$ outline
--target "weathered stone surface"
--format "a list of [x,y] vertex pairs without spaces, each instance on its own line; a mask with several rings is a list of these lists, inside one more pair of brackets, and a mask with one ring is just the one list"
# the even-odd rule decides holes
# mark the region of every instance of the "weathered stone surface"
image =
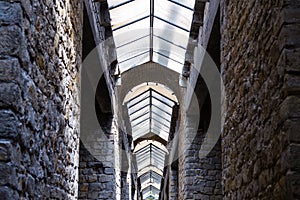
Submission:
[[[0,1],[0,33],[1,37],[0,44],[0,125],[0,137],[1,183],[6,185],[0,188],[0,196],[4,199],[73,199],[77,197],[78,186],[77,177],[79,146],[79,81],[78,76],[81,59],[82,3],[77,1],[67,2],[63,1],[49,2],[23,1]],[[57,49],[54,49],[54,38],[60,38],[57,44]],[[69,87],[74,84],[78,87]]]
[[3,60],[0,60],[0,80],[3,81],[12,82],[16,82],[19,80],[20,74],[20,66],[17,59],[7,59]]
[[0,125],[1,123],[0,130],[0,134],[1,138],[16,138],[20,131],[19,126],[20,128],[20,123],[15,114],[11,111],[5,110],[1,110],[0,113]]
[[2,57],[10,55],[18,55],[19,52],[21,47],[22,41],[21,29],[19,27],[15,26],[1,26],[0,29],[1,40],[0,41],[0,57]]
[[22,22],[22,10],[20,4],[16,3],[5,2],[1,1],[0,4],[0,25],[6,25],[17,24],[21,24]]
[[11,141],[7,140],[0,140],[0,161],[6,161],[4,162],[10,161],[11,158],[13,154],[12,150],[13,151],[11,143]]
[[[79,194],[78,199],[116,199],[116,180],[117,178],[114,169],[108,167],[103,164],[103,162],[99,161],[86,149],[82,143],[80,145],[80,149],[79,164],[80,162],[79,171],[79,188],[78,192]],[[109,150],[105,151],[104,148],[101,154],[103,156],[107,155],[112,155]]]
[[21,113],[23,112],[22,103],[21,89],[20,88],[17,84],[13,83],[0,83],[0,95],[1,93],[0,100],[0,107],[8,108],[12,108],[20,112]]
[[18,199],[19,199],[19,195],[18,195],[17,191],[15,191],[10,188],[6,186],[1,186],[0,189],[0,195],[3,200]]
[[[294,157],[299,154],[297,149],[298,141],[296,123],[299,116],[299,67],[300,60],[298,55],[299,43],[299,13],[299,1],[272,1],[259,3],[251,0],[246,3],[228,2],[221,2],[221,26],[222,38],[221,51],[222,75],[224,80],[227,106],[222,142],[223,172],[223,178],[225,190],[225,198],[234,199],[293,199],[292,195],[296,182],[287,181],[287,174],[288,168],[298,171],[298,160]],[[289,147],[289,141],[297,142],[296,144]],[[294,192],[295,197],[299,196],[298,192]]]

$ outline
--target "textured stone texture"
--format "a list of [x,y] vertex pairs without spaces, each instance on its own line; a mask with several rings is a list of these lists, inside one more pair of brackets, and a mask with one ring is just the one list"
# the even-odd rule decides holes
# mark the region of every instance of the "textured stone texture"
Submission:
[[78,199],[115,199],[116,195],[115,184],[116,184],[115,177],[115,172],[113,168],[103,165],[103,162],[99,161],[95,158],[85,149],[83,144],[81,142],[80,147],[80,155],[79,178],[79,189],[78,193],[79,193]]
[[298,68],[300,59],[297,55],[299,44],[299,1],[287,1],[283,0],[273,1],[239,1],[222,1],[221,6],[222,18],[221,22],[222,42],[221,58],[223,79],[225,84],[227,110],[223,133],[222,148],[223,172],[223,179],[226,199],[299,199],[299,169],[295,166],[299,165],[299,153],[297,137],[299,131],[296,129],[299,116],[299,77]]
[[82,3],[78,1],[0,1],[0,124],[0,195],[2,199],[74,199],[77,195],[77,179],[79,136],[79,118],[78,114],[79,108],[79,71],[81,59],[81,39]]
[[[0,180],[0,199],[81,199],[117,199],[120,195],[125,199],[134,189],[130,190],[126,180],[126,174],[119,173],[120,163],[120,135],[116,127],[109,140],[114,144],[114,149],[103,149],[104,162],[97,161],[81,144],[79,151],[79,73],[81,61],[82,23],[82,1],[58,1],[17,0],[15,1],[0,1]],[[221,23],[222,45],[221,68],[226,94],[226,117],[221,141],[222,148],[219,142],[205,159],[199,160],[198,153],[204,133],[199,129],[195,139],[190,146],[185,143],[185,139],[191,139],[188,134],[190,129],[189,117],[185,116],[187,134],[181,136],[179,144],[183,154],[178,163],[178,169],[169,171],[169,199],[221,199],[224,189],[224,199],[300,199],[300,138],[299,134],[300,114],[300,38],[300,2],[296,0],[248,1],[237,1],[221,0]],[[138,84],[147,81],[157,81],[167,85],[178,86],[178,75],[164,68],[167,78],[156,74],[157,64],[149,64],[133,69],[134,73],[123,73],[122,86],[114,90],[114,82],[107,69],[110,65],[109,61],[102,59],[109,90],[113,102],[116,103],[116,94],[123,98],[128,91]],[[92,16],[93,30],[97,44],[112,35],[104,0],[90,6],[88,12],[100,12],[100,17]],[[204,46],[208,45],[213,23],[213,16],[217,15],[218,1],[213,1],[208,5],[213,9],[205,18],[202,38]],[[181,95],[183,88],[172,88],[177,96]],[[100,55],[115,57],[111,49]],[[136,177],[132,176],[131,187],[137,188]],[[223,189],[221,185],[221,166],[222,168]],[[111,127],[107,127],[107,133],[111,133]]]
[[[201,159],[199,157],[199,151],[201,147],[206,132],[202,129],[198,129],[196,136],[192,136],[188,133],[192,132],[195,127],[193,120],[194,117],[188,116],[186,118],[184,130],[185,130],[186,134],[181,133],[180,136],[179,148],[182,152],[179,158],[178,171],[178,180],[179,184],[178,191],[178,199],[191,199],[189,200],[198,199],[222,199],[221,172],[222,168],[221,159],[221,146],[219,141],[212,150],[207,156]],[[188,141],[192,141],[190,145]]]

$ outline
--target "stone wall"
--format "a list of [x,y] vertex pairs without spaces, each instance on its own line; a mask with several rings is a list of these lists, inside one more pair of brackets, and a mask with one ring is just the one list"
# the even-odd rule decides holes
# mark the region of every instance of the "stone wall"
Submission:
[[[93,156],[89,151],[85,149],[84,145],[81,142],[80,147],[80,161],[79,172],[80,176],[79,177],[79,189],[78,193],[79,193],[78,199],[115,199],[116,196],[115,191],[115,172],[114,168],[106,166],[100,161],[93,157]],[[106,149],[104,150],[109,152]],[[113,152],[113,150],[110,151]]]
[[177,167],[173,169],[171,166],[169,169],[169,198],[171,200],[178,200],[178,171]]
[[14,1],[0,1],[0,104],[0,199],[74,199],[77,195],[77,178],[79,139],[79,95],[78,88],[81,57],[81,39],[82,5],[81,1],[66,1],[62,0],[52,1],[41,1],[18,0]]
[[288,199],[299,198],[299,129],[299,92],[299,1],[286,0],[266,1],[225,1],[221,2],[221,24],[222,42],[221,59],[223,80],[225,84],[226,102],[226,117],[222,136],[223,176],[225,191],[225,198],[230,199]]
[[[184,122],[183,132],[180,132],[179,143],[180,154],[178,166],[178,177],[179,183],[178,194],[178,199],[182,200],[205,199],[222,199],[221,172],[222,172],[221,155],[221,150],[220,139],[208,155],[200,159],[199,154],[200,149],[206,135],[207,125],[210,118],[206,112],[210,107],[206,99],[206,101],[201,110],[200,119],[200,123],[193,120],[197,117],[189,115],[186,115]],[[196,131],[196,135],[191,134],[198,125],[199,125],[198,131]]]

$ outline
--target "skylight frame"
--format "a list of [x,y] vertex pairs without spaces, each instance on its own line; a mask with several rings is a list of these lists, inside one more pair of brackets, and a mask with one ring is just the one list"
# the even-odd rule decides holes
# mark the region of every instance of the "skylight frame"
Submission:
[[[185,0],[151,0],[144,2],[144,0],[131,0],[127,1],[113,0],[108,0],[109,8],[112,18],[113,34],[117,48],[117,56],[118,56],[120,72],[122,73],[134,67],[147,62],[156,62],[177,72],[182,74],[182,69],[184,64],[186,48],[187,48],[190,32],[193,16],[195,1]],[[123,47],[125,53],[127,48],[128,50],[132,50],[129,45],[136,42],[141,39],[147,40],[149,37],[149,51],[144,49],[141,54],[137,53],[138,57],[131,57],[128,59],[124,59],[125,54],[121,60],[119,57],[118,48]],[[138,35],[134,39],[127,42],[124,39],[123,42],[118,41],[118,35],[128,33],[127,30],[133,33],[139,29],[143,29],[142,33],[137,33]],[[130,11],[129,18],[124,18],[121,13],[130,10],[131,6],[143,9],[143,12],[135,13]],[[159,41],[162,43],[168,41],[170,48],[164,49],[157,48],[160,46],[155,44],[154,39],[162,38],[164,39]],[[181,39],[175,38],[169,34],[165,34],[155,29],[161,29],[164,28],[169,29],[169,33],[173,33],[176,32],[176,35],[182,35]],[[140,6],[141,2],[146,3],[145,7]],[[175,48],[172,45],[182,48],[184,51]],[[183,42],[175,43],[183,39]],[[164,37],[164,35],[168,35],[168,37]],[[170,59],[170,63],[166,61]],[[176,49],[181,53],[176,52]],[[161,24],[165,24],[162,27]],[[136,34],[130,34],[131,36]],[[166,47],[166,44],[162,45]]]

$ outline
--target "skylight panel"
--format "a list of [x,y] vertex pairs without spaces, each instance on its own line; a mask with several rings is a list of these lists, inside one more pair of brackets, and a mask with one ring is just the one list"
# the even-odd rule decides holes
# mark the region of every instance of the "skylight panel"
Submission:
[[120,72],[123,73],[123,72],[128,70],[145,63],[150,61],[150,59],[149,52],[144,52],[140,54],[131,58],[130,58],[127,60],[120,62],[119,61]]
[[110,10],[111,23],[113,31],[115,29],[131,23],[142,18],[144,18],[150,15],[150,1],[148,0],[135,0],[121,6],[114,8]]
[[[128,109],[137,103],[143,101],[141,100],[149,98],[149,94],[144,94],[140,96],[136,99],[132,99],[134,100],[127,103],[127,107]],[[130,112],[131,115],[133,112]]]
[[195,2],[195,0],[170,0],[168,1],[173,2],[188,8],[191,10],[194,10]]
[[155,105],[153,105],[152,110],[162,116],[164,116],[164,118],[169,119],[169,122],[171,120],[171,116],[172,114],[171,113],[166,111]]
[[144,130],[143,127],[148,125],[148,130],[149,128],[150,119],[148,119],[146,120],[141,123],[137,125],[133,126],[132,127],[133,134],[138,133],[142,130]]
[[166,121],[165,119],[158,115],[152,112],[152,118],[156,120],[154,121],[158,121],[162,124],[168,127],[170,127],[170,122]]
[[156,0],[154,4],[154,15],[157,17],[167,21],[181,28],[186,30],[190,30],[192,18],[193,18],[193,11],[186,8],[178,5],[167,0]]
[[152,103],[164,110],[169,113],[172,113],[172,108],[166,104],[164,103],[163,103],[155,98],[152,98]]
[[[156,62],[177,72],[182,74],[182,69],[185,58],[186,49],[188,44],[189,37],[193,16],[195,1],[193,0],[153,0],[154,5],[153,10],[151,10],[152,0],[108,0],[111,22],[115,44],[117,48],[117,56],[121,73],[135,67],[150,61]],[[153,20],[153,33],[151,30],[152,18]]]
[[157,36],[169,41],[175,44],[184,48],[186,48],[188,43],[189,37],[189,32],[183,30],[166,22],[156,18],[154,18],[154,29],[153,31],[155,36]]
[[135,104],[133,104],[129,107],[128,108],[130,116],[132,113],[137,111],[141,109],[145,106],[150,104],[150,98],[146,98],[144,99],[143,99],[139,102]]
[[143,115],[135,120],[131,122],[133,123],[131,123],[133,127],[134,126],[135,126],[145,120],[150,118],[150,113],[146,113],[148,114]]
[[140,176],[141,184],[142,185],[144,185],[150,182],[157,184],[160,184],[161,182],[162,177],[158,174],[155,172],[151,170],[146,173]]
[[163,131],[168,133],[169,131],[169,126],[167,126],[162,123],[158,120],[154,118],[152,118],[152,125],[151,123],[152,127],[155,126],[161,130],[163,130]]
[[136,57],[137,56],[142,53],[147,52],[149,52],[150,44],[150,42],[148,38],[144,38],[142,39],[137,41],[126,45],[116,49],[118,55],[119,55],[118,59],[120,63],[127,60],[127,59]]
[[134,0],[107,0],[107,2],[109,6],[109,8],[115,7],[132,1]]
[[155,52],[154,51],[153,58],[153,62],[155,62],[170,69],[175,71],[179,73],[180,74],[182,73],[183,65],[183,64],[177,62],[159,54]]
[[162,95],[154,90],[153,89],[152,96],[164,102],[170,106],[171,107],[173,107],[175,103],[171,100]]
[[184,63],[186,49],[184,49],[174,45],[171,43],[157,37],[154,37],[153,40],[153,47],[154,51],[159,52],[159,53],[164,55],[169,58],[175,60],[180,63]]

